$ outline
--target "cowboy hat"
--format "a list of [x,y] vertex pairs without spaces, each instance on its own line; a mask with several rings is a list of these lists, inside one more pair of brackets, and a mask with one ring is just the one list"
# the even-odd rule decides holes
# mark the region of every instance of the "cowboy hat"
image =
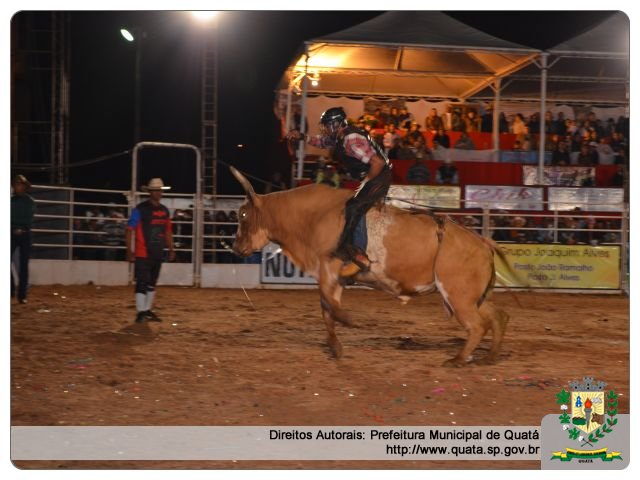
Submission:
[[24,175],[18,174],[13,178],[12,185],[21,184],[19,183],[26,185],[27,189],[31,187],[31,184]]
[[149,181],[148,185],[143,185],[142,187],[142,191],[152,191],[169,190],[172,188],[169,186],[165,186],[162,179],[160,178],[153,178]]

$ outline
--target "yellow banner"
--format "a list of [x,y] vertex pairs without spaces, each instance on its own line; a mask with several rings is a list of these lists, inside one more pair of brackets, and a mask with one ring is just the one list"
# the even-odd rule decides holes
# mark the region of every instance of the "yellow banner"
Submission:
[[538,244],[498,244],[506,256],[507,264],[496,254],[495,259],[497,279],[496,286],[544,288],[607,289],[620,289],[620,250],[618,246],[556,245]]

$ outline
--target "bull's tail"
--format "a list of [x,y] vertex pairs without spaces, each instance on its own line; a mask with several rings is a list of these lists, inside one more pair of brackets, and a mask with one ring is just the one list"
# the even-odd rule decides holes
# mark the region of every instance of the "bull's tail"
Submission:
[[[481,236],[481,238],[485,244],[489,247],[493,254],[495,254],[503,261],[510,273],[515,273],[511,267],[503,251],[497,243],[493,240],[487,237]],[[493,267],[492,276],[490,284],[491,288],[487,287],[487,289],[483,295],[482,300],[486,297],[493,287],[495,283],[496,274],[494,265]],[[510,293],[519,308],[524,308],[513,290],[506,286],[504,288]]]

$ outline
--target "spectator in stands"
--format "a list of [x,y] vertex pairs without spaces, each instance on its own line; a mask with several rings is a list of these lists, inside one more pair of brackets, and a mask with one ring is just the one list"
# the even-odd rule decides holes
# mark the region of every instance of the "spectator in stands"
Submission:
[[405,137],[401,141],[400,148],[397,153],[397,159],[402,160],[411,160],[415,159],[415,150],[411,148],[411,143],[409,139]]
[[466,215],[460,219],[460,223],[464,226],[479,233],[480,233],[481,229],[481,221],[477,218],[471,215]]
[[524,139],[524,137],[528,132],[527,126],[525,122],[522,114],[517,113],[512,124],[511,129],[512,133],[516,135],[516,139],[522,142]]
[[441,129],[438,129],[436,135],[433,136],[434,150],[435,148],[435,144],[436,142],[442,147],[447,149],[450,148],[450,139],[446,132],[443,128],[439,128]]
[[111,210],[110,214],[103,226],[103,230],[106,234],[102,236],[102,241],[103,245],[114,248],[105,249],[104,254],[105,260],[114,261],[123,261],[125,258],[125,249],[114,247],[123,247],[125,244],[125,236],[126,230],[124,217],[115,210]]
[[401,142],[401,138],[399,137],[395,139],[394,138],[394,143],[390,149],[387,153],[388,158],[391,159],[399,159],[399,153],[402,149]]
[[611,230],[619,230],[620,226],[618,222],[608,221],[604,221],[603,225],[603,229],[610,230],[603,234],[602,239],[602,243],[620,244],[620,233]]
[[520,141],[519,140],[515,140],[512,149],[514,151],[522,151],[522,145]]
[[416,123],[418,122],[412,121],[414,122],[411,122],[410,128],[405,137],[406,138],[410,141],[411,145],[415,143],[418,138],[424,138],[422,133],[420,130],[420,125]]
[[588,144],[585,144],[580,147],[580,152],[577,158],[577,164],[581,166],[593,166],[593,157],[591,154],[590,148]]
[[466,129],[466,125],[462,115],[460,108],[454,108],[450,107],[450,124],[449,128],[451,131],[464,132]]
[[615,153],[614,160],[614,164],[619,165],[623,165],[628,166],[628,163],[626,153],[624,148],[619,148],[613,153]]
[[387,124],[391,126],[392,125],[397,128],[399,125],[399,113],[397,108],[395,107],[391,107],[390,112],[390,113],[387,120]]
[[186,263],[190,261],[190,252],[182,250],[191,248],[191,239],[186,236],[191,235],[192,231],[191,224],[192,218],[188,211],[183,209],[176,209],[172,218],[172,222],[174,229],[173,235],[174,243],[174,247],[176,250],[175,261],[179,263]]
[[456,143],[455,142],[454,148],[458,149],[469,150],[474,150],[475,146],[473,142],[466,132],[462,132],[460,137]]
[[[101,245],[102,241],[101,236],[102,231],[101,228],[102,225],[98,223],[98,218],[92,216],[87,223],[87,230],[92,233],[83,234],[86,245],[90,245],[94,247]],[[86,248],[85,251],[87,260],[104,260],[104,250],[97,248]]]
[[579,132],[576,121],[572,119],[567,119],[565,122],[565,131],[567,135],[571,135],[572,136]]
[[386,123],[386,120],[387,116],[383,114],[380,108],[376,108],[374,112],[373,116],[376,121],[376,123],[371,127],[377,129],[383,128]]
[[398,116],[398,120],[399,126],[400,128],[409,129],[410,125],[413,120],[413,114],[409,113],[406,107],[401,107]]
[[492,216],[490,219],[490,224],[491,238],[496,241],[510,241],[508,227],[510,227],[510,222],[508,218],[504,216],[507,212],[503,210],[496,212],[501,215]]
[[566,135],[566,122],[564,117],[564,113],[561,111],[559,111],[556,120],[553,121],[552,126],[551,132],[560,136]]
[[415,157],[424,160],[434,160],[431,150],[427,147],[425,138],[422,136],[417,138],[412,147],[415,152]]
[[572,152],[580,152],[580,151],[582,147],[582,138],[578,132],[576,132],[570,137],[571,151]]
[[436,108],[432,108],[430,114],[425,119],[425,129],[433,134],[435,134],[438,130],[442,128],[443,124],[442,120],[439,115]]
[[509,232],[509,240],[518,243],[527,243],[530,238],[530,230],[521,230],[528,227],[527,220],[523,217],[517,216],[512,218],[511,225],[511,229]]
[[272,174],[270,182],[265,184],[264,193],[267,194],[271,193],[275,191],[280,191],[287,190],[288,188],[285,182],[281,173],[277,171]]
[[499,132],[502,133],[509,133],[509,124],[506,116],[504,112],[501,112],[499,116]]
[[522,151],[531,151],[534,149],[533,140],[531,136],[532,135],[525,135],[523,140],[522,143],[522,148],[521,146]]
[[457,185],[459,182],[458,171],[453,162],[450,158],[445,158],[444,163],[437,169],[436,174],[436,183],[440,185]]
[[575,230],[579,228],[578,223],[574,218],[570,217],[565,217],[560,220],[562,228],[558,230],[558,238],[561,243],[568,245],[574,245],[581,242],[582,239],[581,234],[582,233]]
[[96,206],[94,206],[87,209],[85,214],[89,221],[94,220],[96,225],[101,226],[104,222],[104,218],[105,218],[104,214],[100,208]]
[[559,141],[556,147],[552,153],[552,165],[557,166],[564,166],[570,164],[570,156],[568,150],[566,141]]
[[539,243],[543,243],[548,244],[553,243],[554,239],[554,234],[553,230],[554,224],[553,219],[548,217],[544,217],[542,221],[536,235],[535,240]]
[[625,148],[626,146],[626,141],[625,143],[624,137],[621,133],[616,131],[612,135],[610,144],[612,149],[615,151],[621,148]]
[[479,124],[479,120],[475,111],[473,110],[468,110],[464,118],[465,126],[465,131],[469,133],[474,132],[478,132],[480,127]]
[[616,187],[623,187],[625,178],[624,165],[619,164],[617,169],[610,181],[611,186]]
[[430,172],[428,168],[425,164],[422,158],[416,158],[415,163],[409,168],[407,172],[406,179],[407,183],[411,185],[425,185],[429,183],[431,176]]
[[598,223],[594,217],[590,216],[587,218],[583,228],[587,230],[586,232],[582,232],[585,243],[589,244],[593,246],[596,246],[602,242],[603,237],[602,233],[604,232],[594,231],[600,229]]
[[383,136],[383,147],[386,153],[388,154],[395,144],[396,140],[400,138],[399,134],[397,133],[395,125],[392,123],[385,127],[385,132]]
[[591,165],[594,166],[599,164],[599,145],[596,141],[592,141],[588,143],[589,149],[589,154],[591,157]]
[[489,133],[493,131],[493,110],[491,106],[488,106],[485,111],[485,113],[481,116],[481,120],[480,125],[481,126],[480,130],[485,133]]
[[233,238],[227,238],[233,235],[231,225],[228,225],[230,220],[224,211],[219,211],[215,214],[216,244],[216,249],[221,250],[216,252],[217,263],[234,263],[234,256],[231,250],[231,246],[233,242]]
[[547,111],[545,114],[545,132],[546,134],[550,134],[555,133],[554,130],[554,125],[555,121],[553,117],[553,113],[551,111]]
[[540,116],[538,112],[534,112],[536,113],[531,114],[527,123],[527,127],[528,133],[532,134],[536,134],[540,133]]

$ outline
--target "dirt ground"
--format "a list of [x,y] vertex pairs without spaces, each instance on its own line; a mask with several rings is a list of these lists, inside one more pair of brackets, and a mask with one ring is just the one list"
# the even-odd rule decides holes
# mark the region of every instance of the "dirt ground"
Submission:
[[[464,340],[464,329],[453,319],[447,319],[437,294],[417,298],[404,305],[383,293],[359,289],[345,291],[344,304],[359,324],[359,328],[338,327],[338,335],[344,346],[344,358],[338,361],[330,357],[316,290],[248,290],[255,311],[241,290],[175,288],[159,287],[155,309],[164,322],[136,325],[132,288],[87,286],[75,287],[33,287],[27,305],[11,305],[11,412],[13,425],[539,425],[544,414],[557,412],[555,394],[571,380],[591,375],[604,380],[621,395],[619,413],[629,412],[629,302],[626,296],[534,293],[496,293],[493,300],[511,315],[500,361],[492,366],[471,365],[457,370],[439,366],[458,351]],[[15,463],[24,468],[539,468],[539,462],[437,462],[433,461],[327,462],[177,462],[110,462],[32,461]],[[476,353],[479,357],[487,353],[490,342],[485,339]]]

